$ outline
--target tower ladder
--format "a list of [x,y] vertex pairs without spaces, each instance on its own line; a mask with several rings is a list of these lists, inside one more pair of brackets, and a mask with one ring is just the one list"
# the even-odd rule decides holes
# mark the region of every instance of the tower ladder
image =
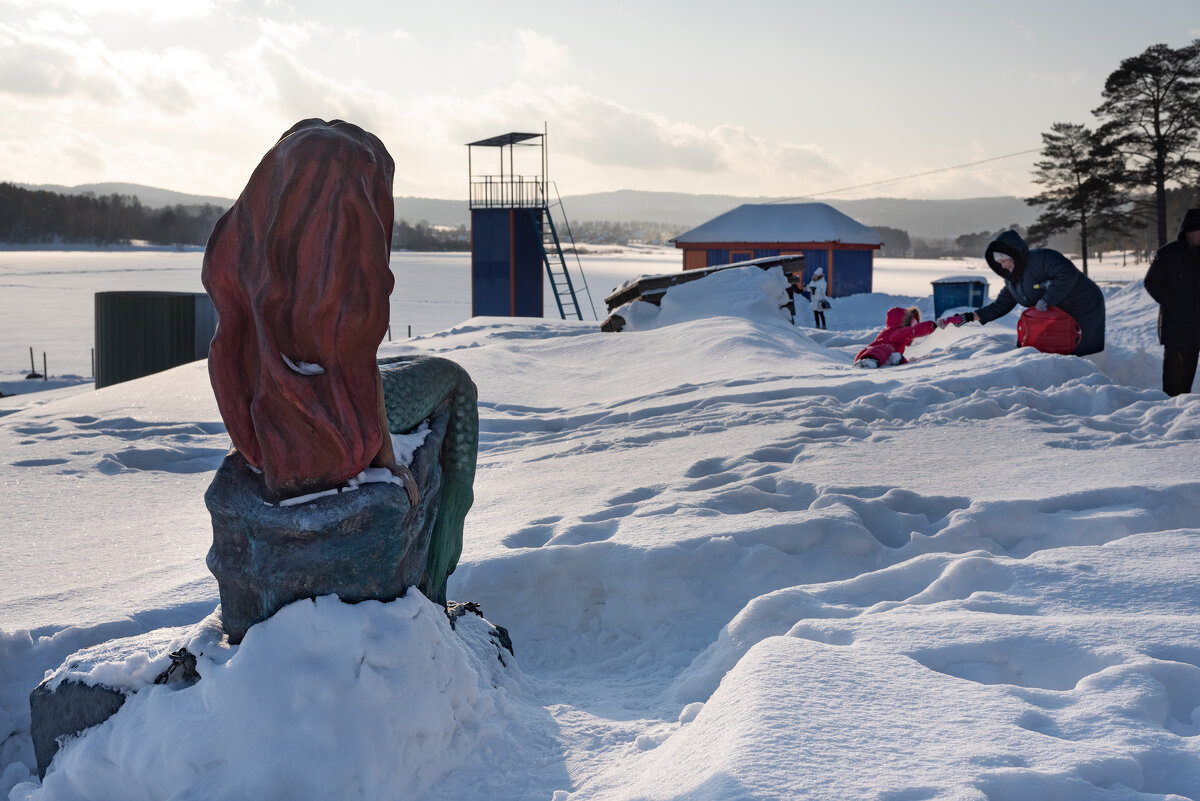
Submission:
[[541,241],[543,260],[561,319],[583,319],[573,282],[570,274],[550,208],[545,206],[537,209],[530,209],[542,233]]

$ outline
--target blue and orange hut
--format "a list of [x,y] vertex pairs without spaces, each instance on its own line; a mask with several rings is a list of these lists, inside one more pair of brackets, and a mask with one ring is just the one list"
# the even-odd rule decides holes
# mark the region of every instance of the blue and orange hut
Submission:
[[872,292],[873,253],[883,245],[877,232],[823,202],[780,204],[743,204],[675,238],[676,247],[683,250],[683,270],[689,270],[773,256],[801,253],[805,256],[804,282],[809,281],[817,268],[823,268],[831,297]]

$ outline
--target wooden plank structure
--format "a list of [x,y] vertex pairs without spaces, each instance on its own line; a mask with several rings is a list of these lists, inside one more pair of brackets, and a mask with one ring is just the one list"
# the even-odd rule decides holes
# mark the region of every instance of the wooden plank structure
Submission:
[[601,330],[607,332],[621,331],[625,324],[624,318],[614,313],[616,309],[634,300],[638,300],[658,305],[669,288],[703,278],[723,270],[753,266],[766,270],[777,266],[782,267],[785,276],[788,280],[789,310],[795,315],[791,299],[802,281],[805,270],[805,258],[803,254],[789,254],[749,260],[725,265],[687,270],[683,272],[640,277],[632,282],[626,284],[605,298],[608,315],[601,325]]

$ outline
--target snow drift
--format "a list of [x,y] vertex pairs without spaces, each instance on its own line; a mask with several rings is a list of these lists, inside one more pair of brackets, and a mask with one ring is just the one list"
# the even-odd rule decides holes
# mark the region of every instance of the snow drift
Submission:
[[[836,298],[828,332],[783,324],[777,311],[679,317],[644,330],[602,335],[592,323],[474,319],[381,351],[432,352],[463,363],[480,388],[481,452],[463,559],[449,584],[452,599],[479,601],[489,620],[509,628],[517,656],[506,665],[416,596],[392,605],[302,601],[253,631],[237,652],[209,650],[198,685],[144,689],[107,723],[68,744],[43,786],[31,778],[26,695],[47,672],[83,646],[172,626],[199,638],[217,592],[202,563],[210,533],[200,497],[227,444],[200,364],[90,394],[49,394],[0,418],[0,482],[17,496],[0,556],[5,633],[0,634],[0,789],[21,800],[85,798],[94,786],[122,796],[251,798],[283,788],[293,798],[398,798],[491,799],[990,799],[1200,799],[1199,481],[1200,401],[1159,391],[1153,307],[1135,280],[1107,288],[1110,346],[1084,359],[1014,348],[1014,320],[937,332],[907,352],[912,364],[863,374],[849,364],[892,306],[914,303],[929,315],[928,285],[914,280],[912,293]],[[161,664],[148,654],[141,676]]]

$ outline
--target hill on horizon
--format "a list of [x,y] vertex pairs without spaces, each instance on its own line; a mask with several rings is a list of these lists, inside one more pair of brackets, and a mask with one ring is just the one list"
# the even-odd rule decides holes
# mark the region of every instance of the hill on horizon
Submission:
[[[825,199],[797,199],[792,202],[823,202],[869,226],[884,226],[907,231],[911,237],[927,239],[952,239],[963,234],[996,230],[1015,224],[1027,227],[1036,219],[1036,211],[1020,198],[1010,196],[945,200],[919,200],[899,198],[872,198],[853,200]],[[775,197],[741,197],[729,195],[693,195],[681,193],[620,190],[611,192],[564,197],[563,204],[569,220],[607,220],[615,222],[656,222],[676,224],[690,228],[743,204],[780,202],[786,199]]]
[[[827,199],[812,202],[823,202],[869,226],[884,226],[907,231],[911,237],[929,240],[952,239],[963,234],[997,230],[1015,224],[1027,227],[1035,220],[1037,211],[1015,196],[938,200],[923,200],[899,198],[871,198],[851,200]],[[569,221],[642,222],[676,225],[683,229],[693,228],[741,204],[779,202],[784,198],[628,190],[564,196],[561,203]],[[142,205],[153,208],[212,204],[228,209],[233,199],[191,194],[137,184],[112,182],[69,186],[45,184],[16,184],[22,188],[68,194],[92,193],[98,196],[114,194],[137,196]],[[470,224],[470,212],[466,200],[395,196],[395,218],[400,220],[458,227]],[[810,202],[800,198],[794,202]]]
[[99,197],[113,195],[136,196],[143,206],[153,208],[181,205],[185,206],[214,205],[227,208],[233,204],[233,199],[210,196],[197,195],[132,183],[107,182],[69,186],[53,184],[38,184],[18,183],[14,185],[26,189],[36,191],[47,191],[65,195],[75,195],[91,193]]

